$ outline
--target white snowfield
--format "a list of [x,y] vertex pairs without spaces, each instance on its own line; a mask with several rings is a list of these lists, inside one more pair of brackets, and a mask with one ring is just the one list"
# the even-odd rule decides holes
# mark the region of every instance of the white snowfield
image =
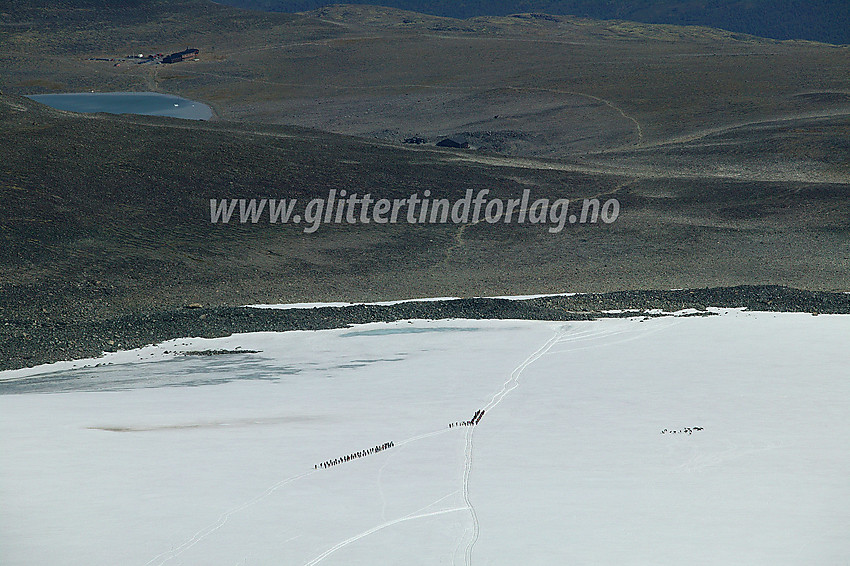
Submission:
[[[449,296],[445,297],[416,298],[363,303],[341,302],[322,302],[300,303],[270,304],[254,304],[245,306],[253,308],[286,310],[289,309],[303,309],[327,307],[346,307],[358,305],[366,305],[387,306],[415,302],[426,302],[449,301],[459,300],[462,298]],[[517,295],[510,296],[476,297],[477,298],[484,298],[514,300],[518,301],[522,300],[561,296],[573,296],[579,293],[565,292],[563,293],[551,294]]]
[[[722,311],[720,316],[611,319],[589,322],[479,321],[407,321],[327,331],[247,334],[212,340],[182,339],[110,358],[100,367],[43,366],[24,374],[0,373],[0,562],[3,566],[318,565],[841,565],[850,563],[850,378],[850,317]],[[242,347],[262,353],[183,357],[172,352]],[[313,466],[388,442],[394,446],[323,469]],[[478,409],[486,410],[477,425],[447,425],[470,420]]]

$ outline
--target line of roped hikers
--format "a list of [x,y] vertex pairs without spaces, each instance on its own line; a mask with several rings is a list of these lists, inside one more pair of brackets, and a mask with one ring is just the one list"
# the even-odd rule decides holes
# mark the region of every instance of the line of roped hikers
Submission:
[[704,429],[701,427],[687,427],[682,429],[676,430],[669,430],[665,428],[661,432],[661,434],[674,434],[681,433],[690,435],[694,431],[700,431]]
[[390,441],[380,445],[364,450],[359,451],[342,457],[333,459],[314,465],[314,469],[323,469],[358,458],[364,457],[394,447],[394,442]]
[[473,426],[478,424],[486,411],[479,409],[475,413],[471,419],[467,421],[462,421],[451,423],[447,427],[452,428],[460,426]]
[[[314,465],[314,469],[325,469],[354,459],[363,457],[377,453],[390,448],[394,447],[394,442],[390,441],[380,445],[364,450],[359,451],[342,457],[333,459]],[[452,428],[460,426],[473,426],[479,423],[485,412],[482,408],[476,411],[470,420],[449,423],[448,427]]]

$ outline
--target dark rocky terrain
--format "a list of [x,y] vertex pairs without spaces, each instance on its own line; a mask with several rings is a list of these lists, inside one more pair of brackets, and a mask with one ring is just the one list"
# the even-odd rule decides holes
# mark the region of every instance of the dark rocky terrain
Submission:
[[[685,316],[708,316],[707,306],[778,312],[809,312],[813,314],[850,314],[850,294],[801,291],[787,288],[744,286],[740,287],[669,291],[636,291],[566,296],[554,296],[524,300],[482,298],[401,303],[394,305],[361,305],[278,310],[236,307],[187,308],[172,310],[147,310],[106,320],[78,320],[60,324],[44,323],[35,327],[16,325],[2,344],[7,357],[0,361],[0,369],[12,369],[67,359],[95,357],[104,352],[135,348],[185,336],[212,338],[231,335],[235,333],[327,329],[374,322],[389,322],[408,319],[515,319],[568,321],[641,316],[652,317],[664,315],[645,311],[659,309],[667,313],[691,308],[699,311]],[[253,352],[212,350],[187,354],[204,355]]]
[[[30,4],[5,14],[0,31],[0,193],[0,361],[5,369],[148,343],[184,333],[223,333],[249,329],[323,326],[413,316],[406,308],[428,309],[421,316],[589,317],[611,308],[641,308],[657,289],[725,288],[702,306],[749,306],[733,288],[747,284],[748,294],[779,293],[781,310],[842,312],[845,291],[850,290],[850,81],[846,73],[850,49],[828,45],[734,36],[720,30],[555,18],[481,18],[454,20],[379,8],[340,6],[303,14],[261,14],[193,0],[105,6],[77,1],[64,5]],[[324,198],[331,188],[395,199],[430,190],[437,198],[458,199],[468,190],[489,189],[492,197],[516,198],[527,188],[538,198],[618,198],[622,212],[614,224],[569,225],[555,235],[539,224],[324,225],[312,235],[293,224],[210,224],[209,198]],[[156,117],[75,114],[51,110],[20,94],[90,90],[151,90],[182,95],[212,104],[219,119],[203,123]],[[323,315],[263,314],[235,307],[258,303],[383,300],[432,296],[470,297],[569,292],[602,293],[634,291],[606,297],[598,307],[563,309],[497,302],[350,310]],[[201,62],[117,68],[87,59],[100,54],[183,49],[188,44],[201,47]],[[408,134],[435,137],[455,133],[469,137],[472,149],[456,150],[400,143]]]

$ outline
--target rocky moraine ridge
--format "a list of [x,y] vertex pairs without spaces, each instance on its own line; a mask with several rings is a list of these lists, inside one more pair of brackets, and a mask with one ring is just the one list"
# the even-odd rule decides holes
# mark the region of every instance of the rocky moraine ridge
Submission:
[[0,321],[0,370],[14,369],[63,360],[97,357],[105,352],[130,349],[182,337],[219,337],[248,332],[332,329],[373,322],[389,322],[408,319],[509,319],[574,321],[637,316],[654,317],[685,309],[695,309],[689,316],[710,316],[707,307],[744,308],[754,311],[805,312],[813,314],[850,314],[850,293],[812,292],[776,286],[739,286],[688,290],[652,291],[631,291],[546,297],[523,300],[480,298],[408,302],[392,305],[360,305],[279,310],[244,307],[208,307],[193,305],[174,310],[145,310],[111,319],[92,321],[37,322],[11,319]]

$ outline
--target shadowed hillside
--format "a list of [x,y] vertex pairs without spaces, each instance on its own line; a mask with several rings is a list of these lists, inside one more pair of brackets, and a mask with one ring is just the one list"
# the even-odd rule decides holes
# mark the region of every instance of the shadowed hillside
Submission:
[[[399,143],[413,136],[433,143],[449,135],[463,135],[475,149],[516,157],[567,158],[578,153],[638,147],[669,142],[743,124],[846,114],[850,109],[850,82],[845,71],[850,63],[850,49],[802,42],[776,42],[712,29],[595,21],[564,17],[491,17],[456,20],[383,8],[348,6],[327,8],[304,14],[263,14],[189,0],[154,6],[153,14],[140,21],[140,9],[74,9],[69,19],[63,10],[48,7],[21,15],[7,25],[0,53],[0,89],[17,94],[114,90],[156,91],[178,94],[211,104],[221,119],[296,125]],[[89,59],[134,53],[169,52],[189,45],[201,49],[200,61],[172,65],[114,65]],[[28,15],[48,21],[44,27],[25,24]]]
[[[533,16],[455,20],[383,8],[342,6],[301,14],[265,14],[189,0],[168,3],[23,5],[0,27],[0,191],[6,204],[0,222],[0,331],[24,356],[30,335],[41,350],[69,323],[120,325],[123,316],[167,316],[175,308],[281,302],[685,288],[755,284],[828,291],[849,291],[850,88],[848,48],[736,36],[721,30]],[[323,198],[332,189],[393,200],[430,191],[434,198],[458,199],[470,191],[490,190],[489,198],[518,198],[528,189],[535,199],[618,199],[621,213],[613,224],[566,224],[559,233],[529,223],[409,224],[328,223],[309,235],[296,223],[210,223],[210,199]],[[178,94],[213,105],[218,119],[209,122],[54,111],[23,97],[23,93],[146,90]],[[166,51],[199,47],[201,60],[169,65],[113,64],[89,59],[114,54]],[[451,134],[466,138],[470,149],[440,149],[433,142]],[[406,136],[422,136],[426,144],[403,144]]]
[[[0,149],[5,157],[0,178],[7,211],[1,219],[3,312],[37,317],[100,316],[141,306],[337,299],[359,300],[432,295],[475,295],[654,288],[672,288],[749,283],[779,283],[809,289],[847,289],[848,232],[846,183],[646,172],[642,152],[615,155],[623,165],[608,168],[470,155],[461,150],[407,149],[314,131],[275,126],[249,126],[224,122],[199,123],[165,118],[75,114],[50,110],[25,98],[3,96],[0,106]],[[430,190],[435,196],[457,199],[468,190],[491,189],[491,197],[516,198],[528,187],[536,198],[618,197],[623,210],[614,224],[569,225],[555,235],[539,224],[327,224],[311,235],[295,224],[210,224],[209,198],[324,198],[331,187],[390,199]],[[705,139],[662,151],[666,159],[698,163],[721,143],[749,151],[745,133],[741,142]],[[784,134],[786,144],[817,136],[820,126],[800,123]]]
[[[850,44],[850,11],[843,0],[758,0],[717,0],[700,2],[677,0],[618,0],[601,2],[597,0],[491,0],[478,1],[458,0],[370,0],[348,2],[354,4],[372,4],[454,18],[467,18],[479,16],[501,16],[519,13],[537,12],[547,14],[570,15],[606,20],[619,19],[646,23],[707,26],[775,39],[802,39],[840,44]],[[325,0],[227,0],[227,4],[240,7],[266,11],[289,12],[305,11],[339,3]]]

